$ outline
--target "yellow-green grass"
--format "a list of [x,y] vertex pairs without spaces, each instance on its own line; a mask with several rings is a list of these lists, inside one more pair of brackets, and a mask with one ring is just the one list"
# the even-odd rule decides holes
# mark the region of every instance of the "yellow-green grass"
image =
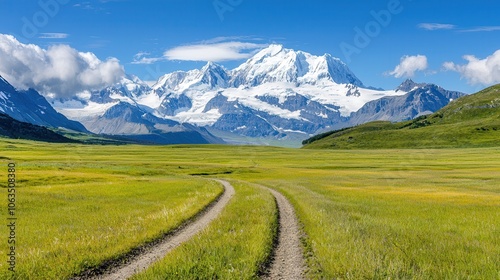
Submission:
[[[36,144],[29,142],[4,143],[0,142],[1,156],[11,157],[20,163],[19,180],[38,180],[36,184],[43,183],[43,170],[47,175],[54,171],[88,173],[105,183],[111,174],[119,181],[125,178],[132,180],[163,177],[191,180],[201,180],[189,175],[205,174],[261,184],[277,189],[286,195],[294,205],[306,236],[304,243],[308,251],[309,278],[331,278],[353,279],[375,278],[446,279],[500,279],[500,173],[500,148],[418,150],[355,150],[349,151],[301,150],[266,147],[188,146],[149,147],[129,146],[88,146]],[[221,238],[204,243],[218,242],[231,244],[231,237],[221,234]],[[208,250],[200,261],[204,266],[213,263]],[[61,186],[74,184],[74,174],[63,179]],[[231,255],[233,244],[222,249],[221,254]],[[29,167],[33,175],[23,174],[21,166]],[[238,222],[238,217],[227,217],[228,225]],[[173,271],[167,260],[160,270]],[[245,200],[238,199],[233,202],[237,206]],[[7,145],[15,145],[16,149],[6,149]],[[213,226],[221,230],[225,224]],[[256,256],[252,263],[258,263]]]
[[261,188],[253,187],[240,182],[232,182],[236,193],[221,215],[202,233],[170,253],[167,257],[133,279],[240,279],[257,279],[272,251],[273,241],[277,234],[277,213],[275,201],[270,192]]
[[[0,279],[66,279],[87,269],[98,266],[105,261],[124,255],[132,249],[160,237],[193,216],[222,193],[222,188],[218,183],[198,178],[187,178],[183,176],[163,175],[160,169],[162,162],[157,162],[155,167],[148,167],[146,158],[131,156],[136,151],[131,147],[122,153],[100,147],[34,144],[27,142],[20,142],[15,144],[20,151],[13,153],[8,150],[3,150],[2,157],[9,157],[17,163],[17,206],[16,251],[17,257],[16,274],[12,275],[8,270],[6,261],[0,262]],[[0,246],[0,255],[7,256],[7,246]],[[1,181],[6,182],[6,161],[4,171],[0,177]],[[6,221],[6,211],[2,211],[2,220]],[[7,198],[6,191],[2,191]]]
[[289,157],[282,162],[288,167],[276,164],[258,177],[244,179],[258,182],[276,188],[286,194],[295,206],[307,236],[305,243],[312,256],[309,260],[310,278],[344,279],[496,279],[500,277],[500,182],[499,149],[473,150],[435,150],[429,151],[407,150],[317,152],[295,159]]
[[308,259],[310,268],[309,274],[310,278],[344,278],[348,279],[381,278],[411,279],[448,278],[494,279],[500,276],[500,187],[500,148],[478,149],[411,150],[305,151],[287,149],[254,147],[211,148],[191,147],[189,153],[174,153],[174,161],[185,162],[185,156],[196,155],[205,157],[203,163],[183,166],[179,173],[232,173],[228,176],[277,188],[287,196],[295,206],[307,237],[305,243],[312,256]]

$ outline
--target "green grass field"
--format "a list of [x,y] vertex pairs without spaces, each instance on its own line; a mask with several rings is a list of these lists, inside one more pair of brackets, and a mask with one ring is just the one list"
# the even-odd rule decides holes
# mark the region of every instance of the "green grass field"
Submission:
[[[0,140],[0,157],[13,159],[17,164],[19,210],[18,249],[19,258],[17,279],[64,278],[103,260],[115,257],[173,227],[193,215],[220,193],[220,185],[201,177],[225,178],[234,183],[237,193],[221,216],[200,235],[177,249],[138,279],[162,278],[166,275],[180,275],[179,279],[191,279],[197,275],[223,279],[255,278],[262,262],[269,252],[269,241],[277,224],[273,198],[267,192],[252,185],[258,183],[281,191],[294,205],[306,236],[303,241],[307,251],[310,278],[323,279],[496,279],[500,276],[500,148],[417,150],[306,150],[265,147],[210,146],[82,146],[70,144],[43,144],[26,141]],[[8,278],[5,261],[0,263],[0,279]],[[0,255],[6,255],[6,241],[0,247]],[[0,180],[6,181],[7,171],[0,172]]]
[[[115,258],[126,253],[132,248],[148,242],[177,227],[183,222],[194,215],[221,194],[222,187],[213,182],[197,178],[189,178],[160,173],[158,168],[162,162],[157,163],[157,169],[148,169],[139,152],[131,149],[120,155],[107,152],[105,148],[86,146],[60,145],[47,146],[23,142],[7,144],[1,143],[8,150],[2,149],[4,155],[8,154],[17,164],[18,187],[17,192],[17,239],[18,245],[16,251],[18,258],[16,279],[65,279],[87,268],[97,266],[103,261]],[[0,279],[10,279],[6,262],[0,262]],[[6,246],[0,246],[0,254],[6,256]],[[6,221],[6,211],[2,211],[2,218]]]
[[249,186],[248,184],[239,182],[232,182],[236,192],[236,196],[217,220],[213,223],[200,235],[189,241],[170,254],[166,258],[143,273],[132,279],[142,279],[146,280],[157,279],[257,279],[272,250],[273,240],[277,234],[277,228],[278,224],[276,207],[274,199],[269,192],[261,188]]

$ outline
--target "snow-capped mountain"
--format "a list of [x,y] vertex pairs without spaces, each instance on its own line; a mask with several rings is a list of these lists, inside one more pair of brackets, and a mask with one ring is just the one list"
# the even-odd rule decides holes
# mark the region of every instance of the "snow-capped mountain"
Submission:
[[351,84],[362,87],[362,83],[350,70],[346,64],[328,54],[321,56],[314,56],[308,53],[283,48],[281,45],[272,45],[261,51],[237,68],[232,71],[231,85],[238,88],[240,85],[249,86],[257,86],[266,83],[282,82],[291,83],[298,85],[307,84],[316,84],[323,81],[333,82],[339,84]]
[[145,83],[138,78],[134,76],[125,76],[121,81],[121,82],[112,87],[105,88],[100,91],[91,92],[88,96],[90,101],[98,103],[106,103],[111,102],[115,100],[119,100],[134,103],[134,100],[140,100],[143,95],[149,91],[150,87]]
[[153,107],[161,102],[160,98],[155,95],[150,87],[136,77],[126,77],[113,86],[97,91],[79,94],[70,100],[54,99],[50,102],[58,111],[72,119],[80,122],[92,132],[98,134],[117,135],[136,140],[160,144],[194,144],[223,143],[223,141],[209,133],[206,129],[187,124],[182,124],[174,120],[159,117],[155,116]]
[[356,112],[352,113],[349,121],[349,125],[356,125],[365,123],[371,121],[380,120],[398,122],[396,121],[409,120],[419,116],[433,113],[447,105],[453,100],[465,95],[464,93],[446,90],[436,85],[422,83],[418,84],[409,79],[400,85],[397,90],[404,92],[409,91],[405,95],[385,97],[377,100],[371,101],[364,105],[361,109]]
[[[401,95],[406,92],[380,91],[364,88],[363,84],[342,61],[329,55],[315,56],[305,52],[286,49],[279,45],[270,45],[233,70],[228,70],[217,64],[210,62],[200,70],[181,71],[168,74],[160,78],[148,95],[153,99],[160,99],[159,106],[152,106],[158,117],[166,118],[250,137],[275,137],[282,138],[292,134],[304,137],[322,130],[333,127],[345,122],[350,113],[356,111],[369,101],[386,96]],[[143,106],[148,104],[139,101]]]
[[0,111],[19,121],[41,126],[57,128],[64,128],[82,132],[88,132],[83,125],[75,121],[71,121],[63,115],[55,111],[53,107],[49,104],[45,98],[36,91],[32,89],[24,90],[16,90],[10,83],[0,76]]
[[408,83],[404,84],[397,89],[386,91],[367,88],[342,61],[328,54],[317,56],[304,52],[287,49],[280,45],[270,45],[233,70],[227,70],[222,66],[212,62],[207,63],[203,68],[189,71],[178,71],[164,75],[151,87],[134,77],[127,77],[114,86],[99,91],[81,94],[73,100],[53,100],[52,104],[69,118],[80,121],[91,131],[98,133],[121,134],[139,134],[174,130],[183,124],[189,124],[205,129],[224,138],[243,137],[302,140],[316,133],[349,125],[351,114],[356,112],[369,102],[385,97],[403,96],[422,85]]
[[180,93],[190,89],[195,89],[201,91],[211,90],[217,88],[226,88],[230,79],[230,73],[223,67],[213,62],[209,62],[200,70],[196,69],[187,72],[179,71],[164,75],[152,88],[161,96],[163,93],[172,92]]

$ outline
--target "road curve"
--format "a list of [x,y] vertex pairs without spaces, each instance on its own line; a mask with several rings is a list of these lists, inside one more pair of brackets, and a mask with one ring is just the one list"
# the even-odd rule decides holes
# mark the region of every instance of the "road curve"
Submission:
[[226,181],[220,180],[216,180],[224,186],[224,192],[217,202],[205,209],[201,215],[193,220],[171,235],[167,237],[159,243],[153,247],[129,261],[124,265],[108,269],[104,274],[92,277],[75,278],[75,279],[116,280],[127,279],[136,274],[144,270],[163,257],[168,253],[183,243],[187,241],[206,227],[219,215],[235,193],[235,191],[232,185]]

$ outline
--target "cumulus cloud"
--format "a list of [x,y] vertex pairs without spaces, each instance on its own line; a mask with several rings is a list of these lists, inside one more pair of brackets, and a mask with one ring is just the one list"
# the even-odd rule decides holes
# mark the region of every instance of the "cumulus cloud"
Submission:
[[252,56],[260,49],[267,47],[267,44],[259,44],[250,42],[234,41],[224,41],[228,37],[220,37],[212,40],[194,44],[176,47],[165,51],[161,57],[148,57],[142,52],[137,54],[134,58],[133,64],[151,64],[159,61],[166,60],[193,61],[206,61],[219,62],[237,60],[246,59]]
[[428,61],[426,56],[422,55],[418,55],[414,56],[404,56],[402,57],[399,65],[395,67],[395,69],[388,74],[398,78],[405,77],[410,78],[414,76],[416,72],[421,71],[425,71],[428,67]]
[[51,46],[47,49],[43,49],[36,45],[20,43],[17,39],[10,35],[0,34],[0,74],[17,88],[33,88],[44,94],[54,94],[59,97],[69,97],[86,90],[96,90],[115,83],[119,81],[124,75],[124,69],[117,59],[111,57],[105,61],[99,60],[93,53],[87,52],[79,52],[67,45],[55,45]]
[[476,85],[476,84],[489,85],[500,83],[500,50],[498,50],[493,54],[484,59],[480,59],[472,55],[467,55],[463,57],[467,62],[467,63],[463,65],[459,65],[452,62],[445,62],[443,65],[444,69],[450,71],[456,71],[471,84]]
[[455,25],[451,24],[432,23],[420,23],[422,24],[418,24],[418,26],[419,28],[432,31],[437,30],[446,30],[455,29],[456,27]]

